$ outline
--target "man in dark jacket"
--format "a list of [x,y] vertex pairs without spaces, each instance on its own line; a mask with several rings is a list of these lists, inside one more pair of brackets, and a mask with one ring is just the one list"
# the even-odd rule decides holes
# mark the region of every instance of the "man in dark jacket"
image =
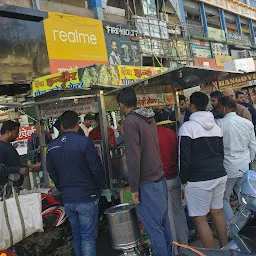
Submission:
[[104,183],[104,171],[99,156],[95,147],[89,138],[78,134],[79,126],[79,121],[77,113],[71,111],[67,111],[59,118],[62,132],[64,133],[50,144],[47,153],[47,168],[50,176],[58,190],[61,191],[66,213],[69,219],[72,228],[74,249],[77,256],[86,256],[84,255],[96,256],[96,242],[98,227],[98,202]]
[[214,241],[212,232],[207,221],[207,215],[211,211],[216,226],[221,246],[222,247],[227,244],[227,229],[225,219],[223,213],[223,199],[226,186],[227,177],[223,162],[224,157],[223,140],[223,135],[222,131],[215,121],[212,113],[206,110],[209,100],[206,94],[199,92],[194,92],[190,98],[190,107],[191,113],[190,120],[182,125],[179,132],[180,142],[180,177],[184,188],[189,214],[193,218],[204,248],[214,248]]
[[211,111],[213,114],[215,119],[218,119],[223,117],[219,115],[217,110],[218,110],[219,101],[222,96],[222,93],[219,91],[215,91],[210,94],[210,98],[211,104],[213,109]]
[[166,181],[161,160],[157,130],[154,118],[154,111],[142,108],[136,110],[137,101],[136,94],[132,88],[125,88],[118,93],[117,100],[121,110],[126,117],[124,124],[125,145],[127,152],[128,176],[131,189],[133,202],[137,207],[137,211],[141,219],[143,225],[150,238],[153,248],[154,254],[158,256],[166,256],[171,255],[171,245],[172,239],[171,234],[170,223],[168,215],[168,194]]
[[252,122],[255,127],[256,124],[256,111],[254,107],[251,103],[247,103],[245,98],[245,94],[243,92],[239,91],[237,91],[236,94],[236,99],[237,103],[247,108],[250,113],[251,113],[252,117]]

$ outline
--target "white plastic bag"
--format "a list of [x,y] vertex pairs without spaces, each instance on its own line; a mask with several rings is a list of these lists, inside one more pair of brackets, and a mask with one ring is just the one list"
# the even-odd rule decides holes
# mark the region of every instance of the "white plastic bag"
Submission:
[[16,192],[13,192],[14,196],[15,197],[7,199],[0,203],[0,233],[1,231],[0,240],[0,250],[8,249],[8,248],[17,243],[36,232],[43,232],[43,224],[41,212],[42,205],[41,204],[41,193],[36,193],[18,196],[17,196]]

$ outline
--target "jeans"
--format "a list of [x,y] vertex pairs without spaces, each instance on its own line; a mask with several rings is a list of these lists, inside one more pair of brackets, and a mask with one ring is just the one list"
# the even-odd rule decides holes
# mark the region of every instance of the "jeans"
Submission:
[[189,231],[188,228],[186,216],[184,210],[184,208],[182,204],[181,193],[181,184],[180,179],[181,178],[177,177],[176,178],[168,180],[167,179],[168,195],[168,213],[171,226],[172,236],[173,240],[178,242],[179,243],[184,244],[188,244]]
[[73,244],[74,249],[76,256],[96,256],[96,240],[98,233],[98,200],[93,202],[83,203],[70,203],[64,204],[66,214],[70,222],[72,228]]
[[172,241],[172,237],[169,218],[168,215],[168,194],[166,180],[164,179],[158,182],[153,182],[145,184],[141,184],[139,187],[139,191],[140,203],[136,208],[144,228],[149,237],[150,238],[154,253],[155,256],[167,256],[172,255],[172,247],[171,245]]
[[223,210],[225,218],[228,224],[233,217],[234,215],[234,213],[231,207],[230,202],[230,198],[233,193],[233,189],[237,186],[239,185],[242,180],[242,178],[241,177],[237,178],[228,178],[227,181],[226,185],[226,189],[224,193],[224,205]]

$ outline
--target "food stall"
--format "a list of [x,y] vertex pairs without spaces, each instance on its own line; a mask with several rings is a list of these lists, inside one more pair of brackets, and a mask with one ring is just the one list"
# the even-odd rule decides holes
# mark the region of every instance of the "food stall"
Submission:
[[[100,125],[102,136],[102,141],[96,141],[95,144],[101,156],[105,170],[105,189],[103,193],[110,202],[114,189],[122,178],[112,171],[112,166],[111,162],[114,157],[110,151],[107,133],[108,126],[107,117],[107,112],[118,111],[119,108],[111,96],[105,96],[109,91],[119,89],[126,85],[134,82],[135,80],[148,77],[152,75],[158,74],[167,70],[166,68],[141,67],[125,66],[92,65],[88,67],[70,70],[65,72],[46,76],[35,79],[32,84],[32,92],[37,115],[37,120],[48,119],[56,119],[66,110],[75,110],[79,115],[83,115],[87,113],[99,113],[100,121]],[[48,176],[45,164],[45,151],[46,147],[43,134],[39,129],[40,136],[42,163],[42,167],[44,174],[45,186],[52,185]]]

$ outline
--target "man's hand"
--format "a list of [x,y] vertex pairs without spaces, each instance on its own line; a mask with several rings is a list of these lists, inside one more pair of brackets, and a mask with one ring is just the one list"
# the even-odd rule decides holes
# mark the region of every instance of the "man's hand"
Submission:
[[132,193],[132,202],[136,205],[138,205],[140,203],[139,198],[139,192],[136,192]]
[[29,173],[29,168],[27,167],[23,167],[25,168],[21,168],[20,171],[20,175],[27,176]]
[[41,147],[39,146],[36,151],[39,155],[40,153]]
[[39,163],[35,164],[28,165],[30,166],[28,167],[30,172],[39,172],[41,167],[41,164]]
[[182,184],[183,188],[186,188],[187,184],[186,182],[186,184]]

